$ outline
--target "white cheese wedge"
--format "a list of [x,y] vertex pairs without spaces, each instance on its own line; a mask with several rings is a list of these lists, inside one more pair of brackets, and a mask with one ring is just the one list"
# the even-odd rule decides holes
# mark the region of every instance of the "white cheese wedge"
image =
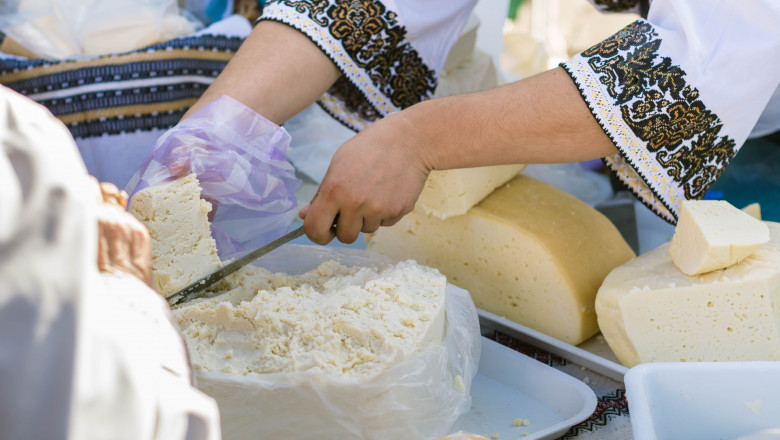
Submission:
[[496,188],[511,179],[524,169],[526,165],[502,165],[495,166],[448,170],[431,172],[415,207],[418,211],[443,219],[464,214]]
[[492,57],[485,52],[475,48],[470,58],[462,64],[441,73],[439,77],[439,82],[433,96],[435,98],[443,97],[466,93],[470,93],[485,90],[496,87],[500,84],[499,77]]
[[218,256],[216,244],[210,233],[208,214],[213,207],[210,203],[200,198],[201,189],[194,173],[179,179],[150,187],[140,191],[134,195],[129,204],[129,212],[146,225],[150,232],[152,244],[152,256],[153,288],[164,296],[169,297],[185,287],[222,266]]
[[748,214],[734,207],[726,201],[706,200],[690,200],[682,203],[678,221],[669,250],[674,264],[686,275],[696,275],[728,267],[741,261],[762,245],[769,241],[769,233],[765,224]]
[[622,364],[628,367],[647,362],[670,361],[735,361],[780,360],[780,228],[780,224],[767,222],[771,237],[770,242],[761,247],[739,263],[720,270],[696,276],[688,276],[677,270],[669,254],[669,243],[665,244],[617,268],[609,274],[598,292],[596,306],[599,326],[607,342]]
[[462,65],[470,60],[475,50],[478,30],[480,25],[480,21],[477,15],[472,13],[467,20],[462,29],[458,38],[450,49],[442,69],[442,73],[447,72]]
[[752,203],[742,208],[742,210],[758,220],[762,220],[760,204],[758,203]]
[[519,175],[505,185],[497,189],[465,214],[444,220],[417,212],[411,213],[394,226],[380,229],[369,238],[368,250],[403,259],[411,258],[422,264],[439,269],[451,283],[468,290],[478,307],[573,344],[579,343],[598,332],[594,307],[595,295],[604,278],[614,268],[634,257],[634,253],[611,222],[596,210],[565,192],[530,177]]

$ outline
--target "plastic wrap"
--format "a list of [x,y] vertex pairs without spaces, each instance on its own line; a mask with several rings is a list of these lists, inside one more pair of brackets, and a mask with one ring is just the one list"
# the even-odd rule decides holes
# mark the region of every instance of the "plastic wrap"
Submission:
[[87,57],[129,51],[192,33],[204,26],[196,19],[178,8],[177,0],[17,0],[12,8],[4,5],[0,10],[9,11],[0,17],[0,30],[40,57],[58,59]]
[[[481,340],[477,312],[468,292],[448,284],[446,292],[446,337],[442,346],[396,365],[382,373],[366,379],[348,379],[320,373],[304,372],[245,376],[214,372],[196,372],[196,386],[217,400],[220,410],[224,440],[265,439],[301,440],[305,439],[428,440],[447,434],[458,417],[471,408],[470,392],[472,380],[476,373],[480,356]],[[386,257],[364,251],[296,245],[286,245],[259,259],[258,264],[271,270],[297,274],[316,268],[323,261],[334,260],[346,265],[372,265],[394,261]]]
[[214,209],[211,225],[212,234],[216,241],[220,259],[225,260],[240,256],[284,234],[297,213],[297,201],[294,194],[301,182],[296,178],[294,168],[284,157],[290,141],[288,133],[282,128],[230,97],[223,95],[162,135],[126,187],[130,195],[149,186],[178,177],[190,172],[195,173],[202,189],[202,197],[212,202]]
[[354,136],[355,132],[339,122],[317,104],[312,104],[286,122],[285,127],[292,136],[291,149],[287,156],[298,170],[306,175],[316,182],[321,182],[326,172],[333,155],[340,146]]

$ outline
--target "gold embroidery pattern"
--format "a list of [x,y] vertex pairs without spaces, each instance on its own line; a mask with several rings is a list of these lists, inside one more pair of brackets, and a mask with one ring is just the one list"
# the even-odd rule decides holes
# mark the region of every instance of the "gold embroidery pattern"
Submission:
[[[327,27],[329,23],[326,16],[325,11],[330,3],[328,0],[304,0],[300,1],[286,1],[285,3],[299,13],[302,14],[306,13],[309,17],[312,20],[317,24],[323,27]],[[273,1],[267,3],[270,4],[279,1],[277,0],[273,0]]]
[[[576,82],[581,93],[604,130],[612,139],[627,163],[619,163],[613,159],[605,160],[627,184],[631,179],[627,176],[637,172],[654,194],[650,197],[641,197],[649,205],[663,204],[675,216],[682,199],[700,199],[723,171],[738,149],[734,140],[722,132],[723,123],[700,99],[699,92],[686,82],[684,71],[669,58],[660,55],[661,40],[651,25],[643,20],[638,20],[608,39],[585,51],[573,60],[562,65]],[[641,188],[635,187],[633,192],[647,194]],[[638,185],[633,180],[629,186]]]
[[382,2],[370,0],[274,0],[267,5],[262,19],[278,20],[289,24],[305,33],[333,59],[344,74],[334,85],[320,102],[330,113],[338,115],[343,109],[352,114],[352,118],[339,116],[342,122],[355,129],[359,129],[382,116],[407,107],[431,97],[436,85],[436,74],[426,66],[417,52],[405,39],[408,31],[399,23],[396,12],[387,9]]
[[630,10],[638,7],[639,1],[637,0],[593,0],[594,6],[603,11],[616,12],[622,12]]

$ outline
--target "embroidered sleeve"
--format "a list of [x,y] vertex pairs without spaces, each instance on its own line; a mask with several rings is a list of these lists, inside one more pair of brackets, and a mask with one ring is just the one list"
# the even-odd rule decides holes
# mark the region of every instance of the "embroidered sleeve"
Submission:
[[318,102],[322,108],[350,128],[359,131],[377,119],[431,97],[437,83],[437,73],[424,62],[420,54],[407,40],[407,30],[400,22],[398,14],[381,1],[367,0],[275,0],[267,3],[259,20],[272,20],[285,23],[301,31],[322,49],[344,74]]
[[613,36],[585,51],[562,65],[573,79],[598,122],[621,153],[604,159],[605,163],[632,191],[640,200],[669,222],[675,223],[679,206],[684,199],[700,199],[723,171],[738,149],[734,139],[722,132],[723,122],[701,99],[696,88],[687,82],[685,72],[670,59],[659,54],[660,40],[652,25],[644,20],[638,20]]
[[598,10],[606,12],[640,12],[642,0],[589,0]]

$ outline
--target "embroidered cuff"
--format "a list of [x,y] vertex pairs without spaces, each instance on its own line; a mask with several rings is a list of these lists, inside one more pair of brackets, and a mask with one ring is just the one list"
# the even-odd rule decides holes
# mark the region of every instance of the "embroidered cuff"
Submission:
[[590,48],[561,65],[571,76],[595,118],[621,154],[604,158],[605,162],[639,199],[660,216],[671,223],[676,223],[679,207],[684,199],[701,199],[737,152],[735,141],[721,132],[724,123],[699,98],[699,91],[687,82],[685,72],[668,57],[662,56],[659,51],[661,40],[651,24],[643,20],[637,20],[613,36]]
[[318,102],[328,112],[350,128],[359,131],[377,119],[431,97],[436,86],[437,74],[424,64],[419,54],[405,38],[408,31],[399,22],[396,12],[388,8],[380,1],[368,0],[341,1],[333,0],[276,0],[267,4],[259,20],[271,20],[284,23],[297,29],[310,38],[340,69],[343,75]]

